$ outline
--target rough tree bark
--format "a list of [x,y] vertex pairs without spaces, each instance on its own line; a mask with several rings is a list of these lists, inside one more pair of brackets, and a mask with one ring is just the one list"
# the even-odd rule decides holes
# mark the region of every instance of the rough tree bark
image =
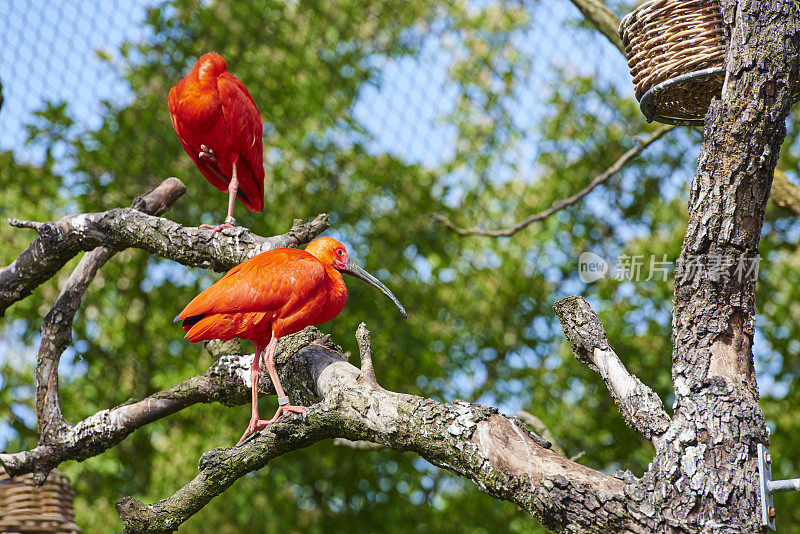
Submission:
[[[676,275],[672,366],[675,400],[673,417],[668,415],[657,395],[628,371],[614,351],[597,316],[580,296],[561,300],[554,306],[577,359],[601,375],[625,420],[655,447],[655,459],[641,480],[624,471],[611,476],[567,460],[516,419],[503,416],[493,409],[460,401],[444,403],[385,390],[377,384],[366,331],[359,329],[362,370],[348,364],[340,353],[311,328],[281,341],[278,359],[280,375],[292,397],[312,406],[308,418],[288,414],[238,447],[218,448],[202,456],[197,477],[171,496],[148,506],[128,497],[117,504],[127,532],[171,532],[240,477],[289,451],[329,438],[365,441],[418,454],[435,464],[469,479],[490,495],[516,503],[552,529],[576,532],[759,532],[756,445],[769,439],[760,409],[751,353],[756,282],[740,270],[739,259],[755,260],[765,208],[791,102],[790,88],[799,66],[800,14],[793,0],[721,0],[731,44],[726,61],[727,76],[721,99],[712,103],[707,116],[702,150],[690,193],[690,217],[679,262],[685,269]],[[301,243],[326,227],[323,219],[296,225],[292,232],[265,241],[242,231],[214,237],[135,210],[114,210],[105,213],[79,215],[44,224],[15,221],[17,226],[37,228],[41,236],[10,266],[0,270],[0,311],[27,294],[81,249],[138,247],[188,265],[225,269],[265,246]],[[108,449],[138,427],[197,402],[246,403],[251,355],[222,354],[208,372],[137,402],[103,411],[76,425],[46,423],[47,409],[39,413],[43,442],[34,450],[0,455],[0,462],[11,475],[28,472],[45,473],[64,459],[83,459]],[[75,284],[68,284],[65,303],[78,302],[93,269],[77,271]],[[58,382],[42,372],[39,376],[44,407]],[[266,376],[260,390],[273,392]],[[59,342],[48,351],[60,355]]]
[[[378,443],[397,450],[414,452],[436,465],[471,479],[490,495],[514,502],[555,530],[569,526],[583,530],[614,531],[624,523],[628,532],[647,532],[646,527],[633,521],[626,507],[625,481],[572,462],[552,451],[549,444],[534,434],[521,422],[499,415],[495,409],[461,401],[442,403],[416,396],[387,391],[378,385],[371,365],[362,348],[362,370],[348,364],[341,353],[327,345],[312,342],[320,333],[310,328],[281,341],[278,358],[280,377],[291,396],[311,406],[308,418],[284,417],[239,447],[223,447],[208,452],[201,458],[199,475],[167,499],[147,505],[130,498],[123,499],[116,506],[128,532],[170,532],[242,476],[265,465],[282,454],[331,437]],[[234,362],[229,375],[246,375],[250,356],[246,355]]]
[[673,322],[673,381],[676,403],[672,424],[644,480],[655,510],[660,510],[659,529],[698,533],[704,526],[727,532],[759,532],[756,450],[757,443],[768,443],[768,432],[758,403],[758,393],[751,351],[755,309],[755,279],[738,270],[741,258],[756,263],[764,215],[779,151],[786,133],[784,122],[791,106],[791,86],[799,71],[798,48],[800,41],[800,15],[797,3],[789,0],[721,0],[721,8],[730,39],[722,99],[713,101],[705,119],[704,141],[690,191],[689,220],[680,260],[686,275],[693,264],[705,272],[721,272],[720,276],[676,276]]

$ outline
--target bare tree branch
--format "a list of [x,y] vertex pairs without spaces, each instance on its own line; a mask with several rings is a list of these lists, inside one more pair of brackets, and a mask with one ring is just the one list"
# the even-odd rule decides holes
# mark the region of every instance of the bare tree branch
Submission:
[[581,296],[571,296],[556,302],[554,306],[555,311],[561,322],[566,336],[572,345],[575,358],[588,366],[594,371],[600,374],[626,422],[658,448],[671,422],[659,397],[648,387],[626,369],[610,345],[604,327],[597,316],[586,301]]
[[[99,269],[115,254],[116,250],[106,247],[99,247],[85,254],[62,289],[59,296],[51,310],[44,318],[36,368],[37,383],[36,398],[37,416],[40,438],[40,445],[44,445],[58,434],[66,431],[67,427],[61,411],[58,390],[58,366],[62,353],[72,342],[72,325],[75,314],[80,306],[83,295]],[[156,187],[134,200],[132,208],[152,215],[159,215],[168,209],[186,190],[184,184],[176,178],[168,178]],[[43,482],[47,472],[37,473],[35,480]]]
[[278,247],[294,246],[308,242],[328,227],[328,217],[323,213],[307,223],[297,220],[286,234],[266,238],[255,235],[245,227],[230,228],[214,234],[210,230],[183,226],[172,221],[145,214],[132,208],[67,216],[54,222],[36,223],[39,236],[10,266],[0,268],[0,316],[13,303],[27,296],[39,285],[54,275],[62,266],[79,252],[91,250],[99,246],[119,249],[126,248],[138,248],[189,266],[210,268],[220,272],[227,270],[255,254]]
[[377,380],[372,361],[371,335],[364,322],[361,322],[356,332],[356,337],[360,355],[361,365],[361,370],[358,377],[358,381],[370,384],[375,387],[380,387]]
[[662,125],[654,133],[634,147],[625,152],[620,158],[605,171],[594,178],[590,183],[577,193],[556,203],[545,210],[532,215],[508,228],[493,230],[487,230],[479,227],[467,228],[459,227],[444,215],[440,214],[432,214],[431,217],[445,226],[452,231],[462,236],[473,235],[496,237],[506,237],[514,234],[535,222],[544,220],[559,211],[574,204],[591,192],[594,188],[603,183],[620,171],[626,163],[637,156],[645,149],[675,127],[670,125]]
[[[48,472],[66,460],[83,460],[95,456],[116,445],[136,429],[199,402],[212,402],[224,399],[226,404],[231,404],[238,397],[244,404],[247,400],[246,390],[235,391],[236,387],[219,378],[210,369],[208,373],[190,378],[174,386],[134,403],[121,405],[109,410],[103,410],[65,429],[54,437],[30,450],[11,454],[0,454],[0,463],[11,477],[33,471],[36,475],[35,480],[40,484]],[[249,368],[249,361],[242,366]]]
[[[109,410],[103,410],[67,428],[33,449],[12,454],[0,453],[0,463],[11,476],[32,472],[45,474],[62,462],[68,460],[83,460],[95,456],[116,445],[136,429],[195,404],[217,402],[226,406],[242,405],[250,402],[250,366],[253,356],[248,354],[217,352],[233,348],[236,344],[218,343],[210,347],[217,358],[206,373],[189,378],[176,385],[153,394],[139,401],[126,403]],[[331,347],[318,330],[310,328],[291,336],[287,336],[279,341],[276,358],[281,379],[288,383],[290,379],[284,376],[284,365],[287,359],[301,348],[311,343]],[[267,373],[262,373],[258,389],[265,394],[275,394]]]
[[[625,56],[625,50],[619,35],[620,18],[601,0],[570,0],[578,8],[585,18],[589,22],[615,46]],[[775,169],[773,184],[769,195],[775,204],[790,211],[796,216],[800,216],[800,187],[788,181],[784,171],[780,169]],[[696,126],[696,130],[702,132],[703,128]]]
[[[303,376],[314,384],[319,402],[311,406],[306,419],[293,415],[285,416],[240,447],[223,447],[208,452],[200,459],[200,474],[172,496],[149,505],[127,497],[116,504],[127,533],[171,532],[239,478],[262,467],[278,456],[324,439],[335,438],[376,443],[398,450],[414,452],[436,465],[469,478],[490,495],[516,503],[539,518],[550,528],[595,529],[605,531],[645,532],[634,512],[626,508],[625,482],[572,462],[541,445],[522,429],[493,409],[461,401],[441,403],[420,397],[390,392],[359,381],[359,370],[345,361],[339,353],[317,345],[309,345],[298,352],[288,363],[291,377]],[[590,522],[579,512],[580,508],[592,510]]]
[[7,224],[13,227],[20,228],[28,229],[32,229],[38,231],[44,226],[44,223],[37,222],[18,219],[14,217],[7,219]]

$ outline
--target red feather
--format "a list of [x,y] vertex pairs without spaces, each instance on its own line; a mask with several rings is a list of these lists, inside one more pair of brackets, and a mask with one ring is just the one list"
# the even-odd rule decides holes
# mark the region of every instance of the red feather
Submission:
[[[184,79],[174,86],[169,93],[168,106],[173,126],[184,149],[190,156],[200,171],[212,185],[221,191],[226,192],[232,176],[233,162],[236,161],[237,177],[239,181],[238,197],[250,211],[261,212],[264,208],[264,179],[262,134],[263,123],[255,102],[243,83],[228,72],[224,59],[219,54],[211,53],[202,56]],[[200,157],[201,145],[211,149],[216,157],[215,161]]]
[[340,312],[346,301],[346,290],[341,274],[306,251],[288,248],[283,248],[265,252],[247,260],[229,271],[222,279],[195,297],[177,318],[184,321],[185,338],[192,341],[239,338],[266,343],[270,340],[273,330],[278,338],[296,332],[307,326],[327,321]]
[[[272,423],[283,413],[289,412],[307,414],[306,407],[291,405],[278,376],[274,360],[278,338],[298,331],[308,326],[325,322],[337,315],[344,307],[347,297],[347,290],[340,272],[346,272],[369,283],[388,296],[397,306],[405,318],[405,310],[390,291],[374,277],[350,261],[347,253],[342,244],[330,237],[321,237],[311,242],[305,250],[283,248],[265,252],[247,260],[232,269],[216,283],[195,297],[175,320],[182,320],[186,338],[192,341],[240,338],[252,341],[256,348],[250,371],[252,410],[251,420],[240,442],[251,433]],[[258,411],[258,387],[263,353],[268,373],[279,399],[279,409],[270,421],[261,420]]]

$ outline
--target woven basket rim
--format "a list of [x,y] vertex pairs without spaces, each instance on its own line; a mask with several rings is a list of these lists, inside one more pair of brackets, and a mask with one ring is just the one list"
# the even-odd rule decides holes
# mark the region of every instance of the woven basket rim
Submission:
[[684,126],[702,126],[704,123],[704,116],[699,118],[680,117],[676,117],[659,113],[654,104],[656,97],[661,93],[668,90],[673,86],[683,82],[692,81],[698,78],[705,77],[712,75],[724,75],[724,67],[714,67],[700,70],[683,75],[675,77],[654,86],[647,91],[643,96],[640,102],[640,109],[645,116],[648,122],[656,121],[661,123]]
[[74,522],[74,491],[67,476],[58,470],[52,470],[44,484],[36,487],[31,474],[21,475],[11,478],[5,471],[0,470],[0,531],[25,533],[42,532],[52,532],[56,534],[79,534],[80,530]]
[[625,16],[620,23],[619,33],[624,45],[636,97],[648,122],[654,120],[668,124],[691,125],[701,124],[718,85],[717,78],[724,69],[724,58],[727,48],[721,11],[717,0],[647,0]]

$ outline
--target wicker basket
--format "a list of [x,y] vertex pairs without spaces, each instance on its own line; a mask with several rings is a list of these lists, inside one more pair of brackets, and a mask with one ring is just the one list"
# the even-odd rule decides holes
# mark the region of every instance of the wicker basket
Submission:
[[5,533],[34,534],[54,533],[59,534],[81,534],[74,520],[73,502],[74,492],[66,476],[57,470],[52,471],[43,485],[39,487],[34,486],[32,475],[23,475],[11,478],[0,469],[0,532]]
[[620,31],[635,89],[635,95],[646,118],[670,124],[701,125],[712,98],[720,95],[724,77],[723,65],[726,47],[722,16],[716,0],[649,0],[638,7],[621,21]]
[[[662,123],[694,126],[703,125],[705,115],[712,99],[720,96],[724,80],[724,60],[727,44],[718,0],[648,0],[622,19],[619,30],[641,110],[649,122],[655,120]],[[800,100],[800,77],[792,88],[792,102]]]

